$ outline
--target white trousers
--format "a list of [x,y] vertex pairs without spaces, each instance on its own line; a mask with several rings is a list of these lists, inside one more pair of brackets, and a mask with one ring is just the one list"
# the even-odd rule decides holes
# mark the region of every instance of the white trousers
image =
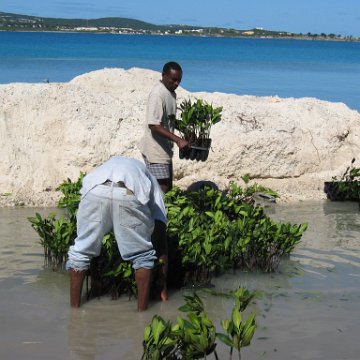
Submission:
[[98,185],[87,193],[81,200],[77,214],[77,237],[73,246],[69,247],[66,269],[85,270],[89,268],[91,258],[99,255],[101,250],[102,240],[105,234],[113,229],[121,257],[126,261],[131,261],[134,269],[143,268],[151,269],[154,267],[155,251],[151,242],[151,235],[154,228],[154,224],[149,207],[140,203],[134,195],[128,195],[126,189],[122,188],[103,185]]

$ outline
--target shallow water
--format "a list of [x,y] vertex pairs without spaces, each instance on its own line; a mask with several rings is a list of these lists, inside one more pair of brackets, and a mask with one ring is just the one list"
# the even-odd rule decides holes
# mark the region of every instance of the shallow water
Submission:
[[[248,310],[256,312],[258,328],[250,346],[243,350],[243,360],[268,359],[289,360],[312,359],[359,359],[359,343],[360,321],[358,315],[360,303],[360,212],[357,203],[333,203],[324,201],[286,205],[275,205],[267,210],[274,219],[296,223],[309,222],[309,228],[289,260],[283,261],[278,272],[274,274],[248,273],[240,272],[227,274],[213,281],[218,291],[234,289],[240,286],[264,291],[265,295]],[[149,323],[154,313],[173,321],[179,313],[177,309],[182,303],[183,291],[172,292],[167,303],[154,302],[146,313],[136,313],[136,301],[129,301],[124,297],[116,301],[106,298],[96,299],[84,304],[79,310],[71,310],[68,305],[68,277],[66,272],[45,268],[41,244],[26,218],[37,211],[45,215],[52,209],[0,208],[0,321],[0,359],[37,359],[108,359],[140,359],[142,352],[141,344],[144,327]],[[230,317],[232,306],[230,301],[204,294],[204,302],[210,318],[218,325],[222,319]],[[219,344],[218,351],[220,359],[228,358],[225,348]]]

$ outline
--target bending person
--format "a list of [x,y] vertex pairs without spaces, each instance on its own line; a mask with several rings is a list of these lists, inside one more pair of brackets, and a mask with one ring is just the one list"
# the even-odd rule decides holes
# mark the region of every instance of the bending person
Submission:
[[155,221],[166,225],[166,212],[162,192],[155,178],[151,175],[142,162],[131,158],[121,157],[113,157],[84,177],[81,192],[82,196],[77,215],[77,237],[73,246],[69,248],[66,267],[69,271],[70,277],[70,303],[72,307],[80,307],[81,293],[86,270],[90,267],[90,260],[100,254],[103,236],[110,231],[113,230],[121,256],[126,261],[131,261],[134,268],[138,294],[137,296],[138,310],[142,311],[147,308],[150,288],[151,274],[156,257],[154,248],[151,241],[151,236],[154,230]]

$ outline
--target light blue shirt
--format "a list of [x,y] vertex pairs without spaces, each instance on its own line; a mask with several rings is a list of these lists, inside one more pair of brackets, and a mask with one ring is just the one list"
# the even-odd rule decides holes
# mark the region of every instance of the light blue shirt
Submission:
[[123,182],[128,189],[132,191],[139,202],[144,205],[148,205],[152,213],[152,218],[166,223],[166,211],[164,201],[164,195],[156,179],[146,168],[145,164],[135,159],[124,157],[116,156],[111,158],[103,164],[93,170],[83,178],[81,193],[83,197],[92,189],[96,186],[102,184],[108,180],[115,182]]

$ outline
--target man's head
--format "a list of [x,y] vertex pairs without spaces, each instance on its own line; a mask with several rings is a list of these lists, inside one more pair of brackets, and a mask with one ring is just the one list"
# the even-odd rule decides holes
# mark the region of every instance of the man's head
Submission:
[[174,62],[169,62],[164,65],[162,73],[162,81],[165,86],[169,91],[173,92],[179,85],[181,81],[182,77],[182,69],[180,65],[178,63]]

